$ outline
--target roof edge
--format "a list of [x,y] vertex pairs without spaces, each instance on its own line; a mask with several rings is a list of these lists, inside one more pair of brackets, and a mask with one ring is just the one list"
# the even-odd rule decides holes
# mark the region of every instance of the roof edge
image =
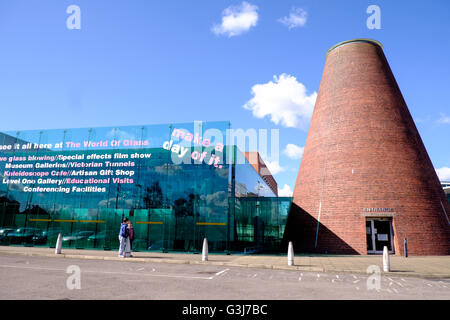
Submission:
[[383,50],[383,45],[378,41],[373,39],[363,38],[359,38],[357,39],[347,40],[339,43],[333,46],[326,52],[326,56],[335,49],[343,45],[345,45],[351,43],[359,43],[357,42],[369,43],[375,45],[379,47]]

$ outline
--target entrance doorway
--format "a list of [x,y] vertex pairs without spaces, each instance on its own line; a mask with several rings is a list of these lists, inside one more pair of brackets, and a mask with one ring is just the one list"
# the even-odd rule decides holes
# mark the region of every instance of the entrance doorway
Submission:
[[393,239],[392,222],[392,218],[366,218],[366,228],[367,250],[368,254],[382,254],[384,246],[387,246],[389,253],[394,253]]

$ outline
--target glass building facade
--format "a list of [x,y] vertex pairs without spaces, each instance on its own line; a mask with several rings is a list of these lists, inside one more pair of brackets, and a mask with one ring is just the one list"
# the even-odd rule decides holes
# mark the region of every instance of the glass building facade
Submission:
[[128,217],[133,223],[135,234],[133,250],[200,252],[204,237],[208,239],[210,252],[275,251],[279,250],[292,198],[278,198],[234,145],[227,145],[229,122],[195,122],[190,123],[159,125],[8,132],[0,132],[0,244],[54,247],[58,234],[63,233],[63,247],[112,250],[118,248],[118,229],[123,218]]

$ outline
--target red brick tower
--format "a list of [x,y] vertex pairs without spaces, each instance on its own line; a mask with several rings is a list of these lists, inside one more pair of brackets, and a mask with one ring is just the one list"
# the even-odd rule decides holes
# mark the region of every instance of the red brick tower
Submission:
[[386,59],[380,42],[367,39],[357,39],[340,43],[328,50],[322,78],[293,195],[294,200],[286,231],[285,239],[294,241],[296,251],[356,254],[379,253],[385,245],[395,254],[403,254],[404,237],[407,241],[408,253],[412,255],[450,255],[450,207],[446,199],[433,166]]

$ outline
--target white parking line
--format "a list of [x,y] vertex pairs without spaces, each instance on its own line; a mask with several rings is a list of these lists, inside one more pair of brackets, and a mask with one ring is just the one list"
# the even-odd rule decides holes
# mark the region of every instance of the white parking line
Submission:
[[221,271],[220,271],[215,274],[215,276],[218,276],[224,273],[230,269],[225,269]]
[[403,288],[404,286],[399,282],[394,280],[389,277],[387,278],[392,282],[390,283],[394,283],[398,285]]
[[[158,274],[138,273],[112,271],[85,270],[82,270],[82,273],[89,273],[112,274],[126,275],[135,276],[147,276],[156,277],[177,278],[192,279],[207,280],[211,280],[215,277],[204,277],[185,275]],[[36,270],[55,271],[66,272],[66,269],[61,269],[41,267],[27,267],[23,266],[5,265],[0,265],[0,267],[7,268],[23,269]]]
[[64,271],[66,270],[60,269],[51,268],[43,267],[31,267],[11,265],[0,265],[0,267],[9,268],[27,269],[43,270],[50,271]]

